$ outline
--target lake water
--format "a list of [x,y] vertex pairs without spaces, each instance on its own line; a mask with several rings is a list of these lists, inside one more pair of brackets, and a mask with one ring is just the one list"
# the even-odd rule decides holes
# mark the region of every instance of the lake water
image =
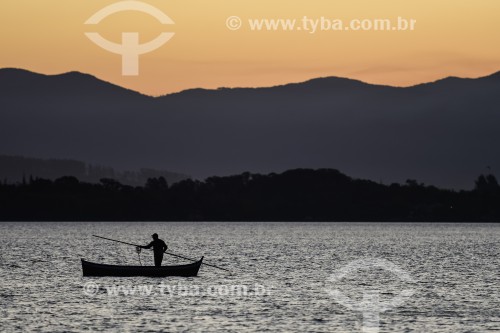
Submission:
[[[387,223],[0,223],[0,332],[34,331],[45,332],[155,332],[159,331],[182,332],[264,332],[268,331],[299,332],[406,332],[500,332],[500,224],[409,224]],[[233,275],[203,265],[197,278],[82,278],[80,258],[101,263],[138,265],[138,256],[134,248],[94,238],[95,234],[141,244],[147,244],[153,231],[168,243],[170,251],[193,258],[205,257],[205,262],[231,269]],[[152,264],[151,252],[143,251],[141,257],[143,263]],[[185,262],[166,255],[164,265]]]

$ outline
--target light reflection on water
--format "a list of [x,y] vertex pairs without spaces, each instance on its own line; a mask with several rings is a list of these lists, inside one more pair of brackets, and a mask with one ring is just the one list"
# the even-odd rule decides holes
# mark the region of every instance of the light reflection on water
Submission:
[[[364,289],[380,289],[382,298],[389,300],[405,288],[414,288],[416,292],[404,305],[380,314],[380,332],[422,331],[433,332],[500,331],[500,260],[499,255],[500,225],[489,224],[287,223],[0,223],[0,332],[27,331],[61,332],[66,331],[192,331],[207,332],[214,331],[361,332],[362,315],[336,303],[325,290],[333,288],[340,289],[352,299],[360,300]],[[233,275],[203,265],[197,278],[82,278],[80,258],[103,263],[138,265],[137,254],[133,247],[100,240],[90,235],[95,234],[146,245],[154,231],[167,242],[172,252],[194,258],[205,256],[206,262],[232,269]],[[256,295],[201,295],[187,296],[183,294],[110,296],[105,287],[120,285],[157,285],[162,282],[172,286],[207,288],[219,285],[265,286],[268,293]],[[384,270],[363,271],[333,284],[327,280],[332,274],[354,260],[381,257],[403,268],[416,281],[410,285]],[[83,285],[91,280],[101,286],[97,294],[91,297],[85,295]],[[166,256],[167,265],[186,261]],[[141,261],[152,263],[152,257],[143,251]]]

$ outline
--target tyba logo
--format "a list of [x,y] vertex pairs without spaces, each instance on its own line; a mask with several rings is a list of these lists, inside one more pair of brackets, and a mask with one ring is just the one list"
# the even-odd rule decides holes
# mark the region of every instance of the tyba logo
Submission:
[[[143,44],[139,44],[139,32],[122,32],[122,44],[117,44],[105,39],[98,33],[94,32],[88,32],[84,34],[93,42],[102,48],[108,51],[122,56],[122,75],[127,76],[135,76],[139,75],[139,55],[145,54],[153,51],[161,47],[173,37],[174,33],[168,32],[163,32],[155,39],[149,42]],[[138,1],[122,1],[110,5],[102,9],[96,13],[84,23],[88,25],[95,25],[101,22],[105,18],[113,14],[124,11],[137,11],[146,13],[157,19],[162,24],[174,24],[174,21],[161,11],[155,7],[146,3]]]

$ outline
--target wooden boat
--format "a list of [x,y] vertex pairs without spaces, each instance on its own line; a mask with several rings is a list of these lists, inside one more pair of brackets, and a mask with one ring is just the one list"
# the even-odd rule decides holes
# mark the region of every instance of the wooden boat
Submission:
[[159,267],[151,266],[130,266],[112,265],[93,263],[81,259],[83,272],[83,276],[118,276],[122,277],[137,276],[159,277],[174,276],[180,276],[184,277],[197,276],[199,270],[203,260],[203,256],[199,261],[190,264],[171,266],[163,266]]

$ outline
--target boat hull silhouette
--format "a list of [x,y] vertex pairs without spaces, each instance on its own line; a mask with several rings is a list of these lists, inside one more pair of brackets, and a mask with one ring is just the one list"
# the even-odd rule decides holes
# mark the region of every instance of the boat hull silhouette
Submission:
[[83,276],[117,276],[121,277],[138,276],[160,277],[173,276],[189,277],[197,275],[203,260],[203,256],[199,261],[190,264],[171,266],[163,266],[159,267],[151,266],[131,266],[113,265],[94,263],[81,259],[83,272]]

